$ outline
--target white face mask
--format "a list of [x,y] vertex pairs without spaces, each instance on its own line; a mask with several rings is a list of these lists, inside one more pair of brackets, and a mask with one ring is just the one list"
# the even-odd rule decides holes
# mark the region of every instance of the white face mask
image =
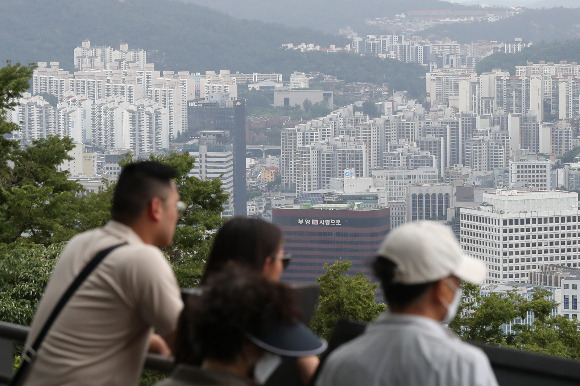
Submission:
[[257,362],[254,367],[253,375],[255,380],[260,384],[264,384],[280,364],[282,360],[280,356],[269,352],[265,352],[263,356]]
[[449,323],[453,320],[456,315],[458,308],[462,298],[462,289],[459,287],[457,287],[447,279],[446,282],[451,287],[455,287],[456,289],[454,296],[450,304],[447,305],[447,311],[445,316],[442,321],[442,323]]

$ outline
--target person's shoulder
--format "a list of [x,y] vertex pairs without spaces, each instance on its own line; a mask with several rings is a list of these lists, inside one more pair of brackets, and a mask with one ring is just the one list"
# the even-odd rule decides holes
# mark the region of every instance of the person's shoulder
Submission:
[[460,340],[460,344],[456,345],[456,349],[454,352],[455,363],[459,368],[464,369],[459,373],[464,373],[464,379],[469,379],[469,384],[497,386],[497,381],[488,357],[482,349],[466,342]]
[[489,359],[482,349],[471,344],[463,341],[458,338],[453,340],[453,343],[447,344],[444,349],[447,351],[446,355],[451,359],[453,356],[457,360],[463,363],[468,364],[472,364],[477,365],[483,363],[488,363]]
[[142,243],[136,244],[131,243],[129,244],[122,245],[116,253],[122,254],[129,257],[133,258],[142,259],[154,259],[165,258],[162,252],[157,246]]
[[334,366],[341,366],[345,363],[354,364],[359,357],[365,354],[369,347],[367,340],[369,339],[369,335],[364,333],[342,344],[329,354],[325,362],[325,366],[331,367]]
[[341,345],[328,355],[325,361],[321,365],[320,374],[316,382],[316,386],[341,385],[354,384],[362,382],[369,374],[367,370],[368,348],[362,335],[352,340]]
[[79,233],[74,236],[67,242],[62,251],[60,255],[59,259],[66,258],[68,256],[72,258],[78,258],[79,252],[86,251],[89,246],[93,245],[99,238],[103,237],[102,228],[96,228]]
[[112,259],[115,265],[119,267],[126,267],[132,271],[136,270],[143,271],[151,271],[151,273],[164,270],[169,263],[160,249],[155,246],[146,244],[126,244],[121,246],[111,253]]
[[75,245],[81,243],[85,243],[89,240],[101,237],[102,233],[102,228],[96,228],[94,229],[87,230],[85,231],[77,234],[72,237],[67,243],[67,247],[73,245]]

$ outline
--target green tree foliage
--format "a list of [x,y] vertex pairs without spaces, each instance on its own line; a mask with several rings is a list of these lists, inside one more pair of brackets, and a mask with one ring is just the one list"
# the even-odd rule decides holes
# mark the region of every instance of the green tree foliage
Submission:
[[[456,317],[449,327],[465,340],[511,347],[541,353],[574,359],[580,359],[580,337],[577,332],[580,327],[577,321],[560,316],[550,316],[551,311],[557,306],[557,302],[551,300],[549,291],[537,288],[530,299],[526,299],[513,291],[502,294],[490,294],[486,296],[481,296],[479,286],[468,284],[463,284],[463,300]],[[512,334],[505,334],[501,325],[512,322]],[[535,317],[531,326],[523,323],[524,317],[531,314]]]
[[34,67],[8,63],[0,72],[0,242],[13,242],[24,234],[33,242],[46,244],[70,234],[76,227],[75,213],[68,209],[75,206],[76,194],[80,191],[81,186],[67,179],[68,172],[60,172],[56,169],[65,159],[69,159],[67,152],[73,148],[72,141],[68,138],[62,139],[55,137],[36,140],[29,146],[20,147],[18,142],[3,137],[19,129],[17,125],[7,121],[7,112],[16,105],[16,101],[29,86],[29,81]]
[[379,116],[380,114],[378,109],[376,105],[373,101],[364,101],[362,105],[362,111],[364,115],[368,115],[370,118],[374,118]]
[[6,229],[0,237],[0,241],[5,242],[14,241],[23,235],[27,235],[30,241],[47,245],[52,242],[66,239],[76,233],[77,223],[77,212],[70,208],[79,208],[78,195],[82,187],[75,182],[68,180],[68,172],[60,172],[56,169],[63,161],[70,158],[67,153],[74,147],[70,138],[63,139],[53,136],[46,139],[35,140],[30,146],[14,150],[10,154],[10,158],[14,165],[5,173],[9,176],[3,181],[0,193],[0,209],[3,217],[6,222]]
[[361,271],[353,275],[348,273],[353,264],[349,260],[338,261],[331,265],[325,264],[325,273],[317,279],[321,291],[317,307],[311,321],[310,326],[313,331],[328,340],[338,320],[343,319],[348,319],[362,321],[370,321],[377,317],[379,313],[385,310],[386,306],[375,301],[375,294],[378,288],[378,284],[373,284]]
[[13,243],[0,245],[0,320],[25,325],[30,324],[39,300],[58,256],[65,243],[55,244],[47,247],[39,244],[19,243]]
[[572,163],[576,162],[576,158],[580,153],[580,147],[575,147],[561,156],[561,161],[564,163]]
[[0,183],[8,178],[9,172],[8,163],[11,152],[17,148],[17,143],[3,137],[19,129],[18,125],[7,120],[7,114],[10,109],[16,106],[16,99],[21,97],[23,92],[29,87],[29,80],[35,67],[31,66],[22,66],[18,63],[13,66],[9,61],[6,66],[0,69]]

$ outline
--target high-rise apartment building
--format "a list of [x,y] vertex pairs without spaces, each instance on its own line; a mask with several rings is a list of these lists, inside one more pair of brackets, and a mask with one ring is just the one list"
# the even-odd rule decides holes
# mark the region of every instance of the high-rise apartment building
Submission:
[[511,161],[509,164],[510,188],[523,188],[525,187],[534,189],[547,191],[552,189],[552,181],[551,162],[547,160],[535,159],[520,159],[515,161]]
[[25,141],[30,141],[46,137],[50,135],[59,135],[56,114],[56,108],[51,105],[42,98],[38,96],[32,96],[28,93],[24,93],[23,97],[18,101],[18,105],[13,110],[9,112],[9,117],[10,121],[19,124],[22,129],[14,134]]
[[432,71],[426,74],[426,85],[427,99],[431,104],[433,106],[441,104],[445,105],[449,105],[449,98],[458,98],[460,90],[459,86],[460,79],[464,79],[462,75],[470,75],[473,71],[472,69],[464,68],[440,68]]
[[119,69],[124,70],[131,68],[143,69],[147,62],[147,55],[145,50],[139,49],[129,50],[128,44],[121,44],[119,51],[107,46],[91,46],[90,41],[86,40],[82,42],[81,46],[74,49],[74,61],[75,69],[83,70],[90,69]]
[[230,196],[224,206],[223,217],[232,217],[234,214],[233,204],[235,200],[234,181],[234,164],[233,145],[229,136],[230,132],[217,130],[215,131],[202,131],[198,132],[199,138],[197,143],[185,146],[184,150],[189,152],[190,155],[195,158],[195,163],[194,167],[189,174],[202,180],[215,179],[220,179],[222,183],[222,187]]
[[438,166],[436,157],[427,151],[423,151],[414,144],[405,143],[399,147],[394,145],[392,150],[383,153],[383,164],[386,169],[416,169],[420,167],[436,167]]
[[246,165],[245,161],[246,153],[246,125],[245,100],[236,98],[226,98],[219,100],[196,100],[188,102],[188,132],[189,136],[198,136],[200,131],[225,131],[229,133],[229,138],[231,142],[233,150],[233,215],[240,216],[246,215],[247,208],[246,205],[247,198],[246,187]]
[[507,132],[499,130],[499,128],[489,128],[475,131],[473,138],[465,141],[464,160],[463,164],[469,167],[474,171],[479,171],[484,172],[507,168],[509,160],[510,151],[509,142],[510,138]]

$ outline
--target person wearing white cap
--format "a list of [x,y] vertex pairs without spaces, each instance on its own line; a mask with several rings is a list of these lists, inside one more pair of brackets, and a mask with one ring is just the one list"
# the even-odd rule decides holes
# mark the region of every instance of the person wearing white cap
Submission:
[[283,283],[271,281],[262,274],[230,261],[220,272],[212,275],[201,288],[187,297],[185,307],[180,317],[177,336],[184,337],[177,344],[177,352],[187,345],[187,356],[178,356],[178,363],[171,377],[161,382],[157,386],[182,386],[189,385],[204,386],[215,385],[242,386],[263,384],[281,362],[281,356],[294,357],[312,356],[322,353],[327,347],[327,342],[319,338],[302,323],[294,301],[291,289]]
[[373,269],[382,286],[388,310],[369,325],[362,335],[336,349],[324,363],[316,383],[316,386],[369,385],[498,385],[487,356],[480,349],[462,341],[442,324],[454,319],[461,297],[461,280],[477,284],[483,283],[486,273],[485,264],[464,254],[450,228],[434,221],[420,221],[403,225],[389,233],[378,250],[378,255],[373,263]]

